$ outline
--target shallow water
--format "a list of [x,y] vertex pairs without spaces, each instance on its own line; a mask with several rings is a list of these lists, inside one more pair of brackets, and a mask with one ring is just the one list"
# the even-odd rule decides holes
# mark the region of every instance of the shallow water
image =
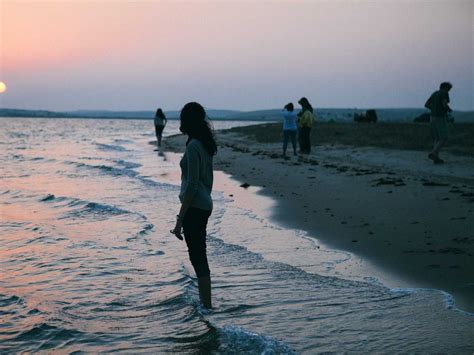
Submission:
[[[62,351],[144,352],[161,351],[235,353],[301,353],[354,351],[401,352],[473,352],[474,348],[474,316],[454,308],[450,296],[435,290],[390,289],[378,283],[340,277],[333,270],[351,258],[350,254],[325,249],[303,232],[285,229],[268,218],[273,202],[255,194],[255,189],[243,190],[223,173],[216,173],[215,209],[209,223],[208,251],[213,280],[214,311],[205,311],[199,306],[196,281],[184,245],[169,233],[179,206],[177,198],[179,187],[178,154],[154,152],[149,142],[154,139],[151,121],[31,119],[0,119],[0,155],[2,170],[0,182],[0,352]],[[177,132],[176,122],[170,121],[167,134]]]

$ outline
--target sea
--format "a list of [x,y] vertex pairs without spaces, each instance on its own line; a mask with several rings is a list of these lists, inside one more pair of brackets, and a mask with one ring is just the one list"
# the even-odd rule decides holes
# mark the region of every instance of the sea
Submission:
[[[0,118],[0,353],[121,353],[308,354],[328,352],[427,353],[474,353],[474,314],[457,309],[451,295],[438,290],[388,287],[374,277],[348,278],[333,271],[353,257],[347,252],[324,248],[315,235],[285,227],[272,218],[271,212],[278,202],[260,195],[258,187],[242,188],[240,182],[220,171],[215,171],[214,210],[208,225],[208,255],[212,276],[213,310],[200,307],[196,278],[188,259],[185,243],[170,234],[179,206],[180,173],[178,164],[181,154],[156,150],[152,120]],[[217,130],[253,122],[217,122],[213,123]],[[166,136],[178,133],[178,121],[170,121],[164,132]]]

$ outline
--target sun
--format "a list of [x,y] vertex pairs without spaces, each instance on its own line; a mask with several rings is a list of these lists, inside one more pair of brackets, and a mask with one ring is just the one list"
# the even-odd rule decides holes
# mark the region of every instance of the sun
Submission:
[[0,93],[2,93],[6,92],[7,88],[6,84],[4,82],[0,81]]

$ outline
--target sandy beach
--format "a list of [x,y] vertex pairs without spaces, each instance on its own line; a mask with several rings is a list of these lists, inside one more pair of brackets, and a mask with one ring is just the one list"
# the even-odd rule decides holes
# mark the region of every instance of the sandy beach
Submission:
[[[212,195],[215,207],[207,226],[207,252],[212,273],[213,311],[203,310],[199,298],[199,286],[184,243],[170,233],[178,210],[181,172],[179,163],[185,143],[183,136],[165,137],[165,145],[157,151],[150,121],[70,119],[2,118],[5,153],[0,156],[5,172],[0,182],[0,245],[0,311],[3,323],[0,329],[0,353],[37,352],[97,352],[295,354],[354,352],[361,353],[472,353],[474,346],[474,317],[465,311],[472,305],[468,285],[472,272],[472,236],[467,228],[472,221],[471,163],[467,155],[445,156],[448,163],[436,173],[422,151],[389,150],[316,144],[311,157],[282,159],[278,143],[260,143],[245,132],[264,132],[267,137],[272,124],[252,126],[250,122],[215,122],[220,143]],[[165,134],[177,134],[179,121],[170,120]],[[318,132],[323,133],[325,124],[319,123]]]
[[[474,235],[471,228],[474,223],[474,159],[466,155],[443,154],[447,162],[443,165],[432,165],[423,151],[401,150],[329,144],[314,145],[311,155],[282,158],[280,143],[259,143],[251,136],[229,131],[221,131],[217,133],[220,145],[214,168],[223,171],[245,184],[262,187],[259,193],[274,198],[278,203],[271,217],[279,223],[288,227],[307,231],[309,235],[329,247],[350,252],[360,262],[346,265],[344,271],[347,276],[375,278],[390,287],[434,288],[445,291],[454,296],[455,305],[463,310],[474,311]],[[164,149],[174,151],[183,151],[184,136],[175,136],[167,138]]]

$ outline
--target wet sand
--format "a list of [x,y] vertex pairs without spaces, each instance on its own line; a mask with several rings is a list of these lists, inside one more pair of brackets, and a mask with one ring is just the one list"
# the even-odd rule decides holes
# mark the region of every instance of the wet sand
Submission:
[[[229,132],[219,132],[219,153],[215,159],[215,169],[225,171],[241,182],[244,189],[246,185],[263,187],[259,193],[272,197],[279,203],[271,215],[279,223],[295,229],[306,230],[310,235],[330,247],[350,252],[356,256],[355,260],[362,260],[362,265],[346,264],[346,273],[364,273],[363,277],[374,277],[391,287],[411,287],[440,289],[454,296],[456,306],[467,311],[474,311],[474,182],[474,158],[444,154],[447,164],[440,166],[431,165],[424,152],[375,148],[326,145],[313,147],[312,155],[286,158],[281,157],[281,145],[274,143],[258,143],[249,137]],[[168,137],[163,145],[165,150],[180,151],[184,146],[184,136]]]

